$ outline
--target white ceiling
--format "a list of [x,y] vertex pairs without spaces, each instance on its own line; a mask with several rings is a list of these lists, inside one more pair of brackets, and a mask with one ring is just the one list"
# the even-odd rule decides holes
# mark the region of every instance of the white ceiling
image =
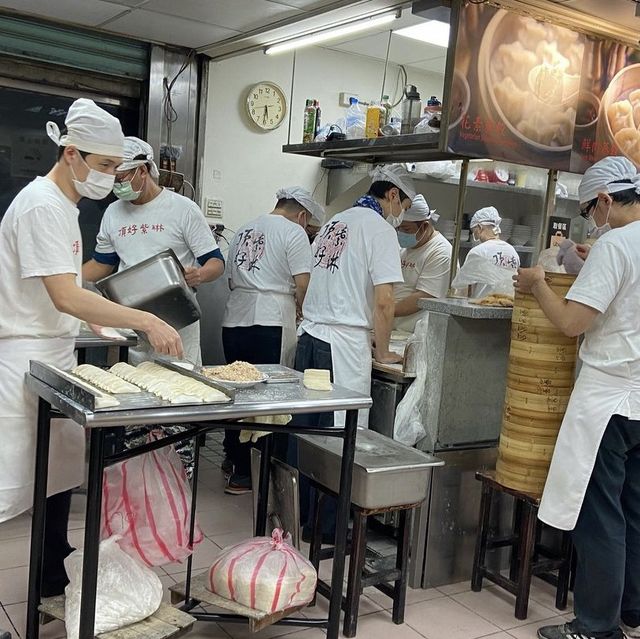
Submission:
[[337,8],[356,3],[360,0],[91,0],[0,0],[0,8],[89,27],[95,27],[147,41],[151,41],[193,48],[198,48],[257,30],[267,30],[281,21],[305,19],[315,12]]

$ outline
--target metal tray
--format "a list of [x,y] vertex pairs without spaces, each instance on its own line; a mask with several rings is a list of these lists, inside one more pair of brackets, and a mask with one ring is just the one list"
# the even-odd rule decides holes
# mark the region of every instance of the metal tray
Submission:
[[173,250],[168,249],[125,270],[99,280],[95,284],[105,297],[124,306],[152,313],[178,330],[198,321],[202,315],[195,293],[186,282],[183,268]]
[[196,369],[191,370],[170,361],[158,358],[153,360],[156,363],[181,374],[190,377],[222,392],[234,401],[236,392],[234,388],[217,382],[202,374]]
[[[111,395],[120,402],[118,406],[111,406],[103,408],[96,407],[96,394],[76,382],[76,378],[68,371],[59,371],[55,368],[46,364],[31,360],[30,365],[30,373],[35,377],[71,399],[91,412],[127,411],[153,408],[213,405],[234,402],[235,395],[232,391],[209,382],[208,385],[222,392],[228,397],[228,401],[187,403],[183,404],[173,404],[160,398],[152,393],[146,392]],[[188,373],[183,369],[166,366],[168,362],[160,361],[155,362],[183,374]],[[78,382],[90,384],[79,378]]]
[[[371,430],[359,428],[357,434],[351,502],[365,509],[378,509],[423,502],[427,495],[428,480],[433,467],[443,465],[442,461],[435,457],[404,445]],[[342,447],[342,439],[332,437],[298,435],[299,470],[336,494],[339,490],[339,483]]]

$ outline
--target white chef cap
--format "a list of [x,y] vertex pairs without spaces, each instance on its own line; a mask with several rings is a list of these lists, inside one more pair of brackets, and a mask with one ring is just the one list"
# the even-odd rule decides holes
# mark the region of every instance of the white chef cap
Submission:
[[119,120],[95,104],[92,100],[82,98],[73,102],[69,109],[65,120],[66,134],[61,136],[59,127],[55,122],[49,121],[46,125],[46,131],[50,139],[60,147],[73,146],[79,150],[87,153],[119,157],[123,157],[124,136]]
[[432,221],[437,222],[440,216],[434,211],[430,210],[427,202],[422,194],[418,194],[413,198],[411,206],[404,214],[403,221],[415,222]]
[[311,213],[312,219],[314,226],[321,226],[324,222],[324,216],[325,212],[323,207],[313,199],[312,195],[304,188],[297,186],[282,188],[277,191],[276,196],[277,200],[286,199],[293,199],[305,209]]
[[[159,178],[159,172],[154,160],[153,148],[146,142],[134,136],[127,136],[124,140],[124,160],[117,168],[118,172],[129,171],[143,165],[149,165],[150,169],[150,175],[154,178]],[[143,155],[142,159],[133,159],[138,158]]]
[[496,208],[492,206],[479,209],[473,216],[470,223],[470,228],[472,229],[477,226],[482,225],[488,225],[493,226],[496,232],[500,234],[500,224],[502,220]]
[[[580,183],[578,190],[579,202],[584,204],[596,198],[599,193],[613,193],[634,188],[640,194],[640,175],[636,166],[627,158],[619,156],[609,156],[599,161],[586,170]],[[621,180],[631,180],[632,183],[620,183]]]
[[370,174],[372,178],[372,184],[382,181],[390,182],[403,191],[408,197],[412,199],[416,196],[416,192],[412,178],[403,164],[392,164],[388,165],[378,165]]

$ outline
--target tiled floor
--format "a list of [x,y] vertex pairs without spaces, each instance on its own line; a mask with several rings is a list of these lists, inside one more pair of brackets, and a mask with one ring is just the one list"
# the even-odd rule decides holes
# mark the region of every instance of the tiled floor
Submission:
[[[397,626],[392,623],[390,613],[391,601],[374,589],[367,589],[361,603],[358,636],[364,639],[443,639],[534,639],[540,625],[561,623],[570,618],[570,608],[562,615],[554,606],[554,596],[552,587],[536,579],[533,584],[528,620],[519,622],[513,615],[514,597],[495,587],[486,587],[479,593],[470,592],[469,582],[425,590],[408,590],[405,625]],[[251,496],[224,496],[220,464],[222,457],[220,436],[215,436],[203,452],[199,493],[199,523],[206,537],[195,553],[195,568],[199,571],[208,568],[222,547],[252,534]],[[14,637],[24,638],[26,606],[28,547],[30,521],[27,515],[0,525],[0,629],[10,630]],[[217,625],[198,623],[188,637],[192,639],[248,639],[253,636],[269,639],[286,635],[287,639],[322,639],[325,633],[321,630],[274,626],[257,635],[251,635],[243,625]],[[71,520],[73,544],[82,545],[82,499],[75,500]],[[177,564],[157,570],[166,589],[184,576],[184,566]],[[60,639],[66,636],[63,623],[55,622],[41,628],[42,639]],[[327,603],[320,597],[317,608],[304,611],[308,617],[325,616]]]

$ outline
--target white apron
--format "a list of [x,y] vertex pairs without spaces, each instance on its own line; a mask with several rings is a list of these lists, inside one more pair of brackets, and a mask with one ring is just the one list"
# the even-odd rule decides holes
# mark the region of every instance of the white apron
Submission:
[[[200,322],[198,321],[183,328],[178,331],[182,341],[184,354],[184,359],[197,366],[201,366],[202,362],[201,356],[200,335]],[[154,352],[149,343],[145,340],[141,340],[137,346],[129,349],[129,362],[133,365],[137,365],[143,362],[148,361],[154,356]]]
[[[65,369],[73,368],[76,364],[74,352],[74,338],[15,339],[0,339],[0,523],[17,516],[33,506],[38,397],[27,390],[24,378],[29,368],[29,359],[37,360]],[[84,479],[85,457],[85,438],[84,429],[73,421],[65,419],[52,419],[49,460],[48,496],[80,486]]]
[[270,293],[277,302],[280,308],[282,321],[282,334],[280,360],[280,364],[292,368],[294,367],[297,342],[296,311],[296,304],[294,295]]
[[555,448],[539,511],[539,519],[552,526],[564,530],[574,530],[595,463],[601,440],[611,417],[616,414],[635,419],[640,419],[640,380],[633,381],[607,375],[590,366],[583,364],[568,405]]
[[[331,346],[333,373],[334,384],[369,397],[371,393],[371,375],[372,371],[371,336],[369,329],[343,326],[331,326],[322,324],[321,329],[323,336],[318,335],[318,339],[329,342]],[[369,409],[358,411],[358,427],[368,428]],[[335,426],[344,426],[346,411],[338,411],[335,416]],[[309,335],[315,333],[311,326]]]

